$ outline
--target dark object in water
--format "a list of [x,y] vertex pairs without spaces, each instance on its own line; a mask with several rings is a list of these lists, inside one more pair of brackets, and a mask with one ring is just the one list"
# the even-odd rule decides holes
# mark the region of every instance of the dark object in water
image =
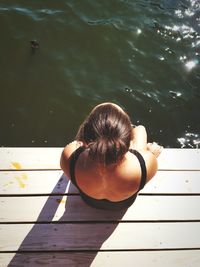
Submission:
[[30,42],[32,50],[34,51],[39,48],[39,42],[38,42],[35,40],[31,40]]

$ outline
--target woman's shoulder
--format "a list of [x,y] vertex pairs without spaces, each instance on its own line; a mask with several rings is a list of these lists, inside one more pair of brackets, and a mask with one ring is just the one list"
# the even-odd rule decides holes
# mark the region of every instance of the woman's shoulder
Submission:
[[123,181],[125,187],[126,186],[130,185],[131,188],[138,188],[141,182],[142,172],[141,165],[140,163],[141,159],[139,159],[138,155],[139,153],[142,157],[145,163],[146,169],[146,183],[152,179],[155,175],[157,171],[158,167],[158,164],[156,156],[150,151],[146,149],[147,150],[135,150],[136,152],[135,154],[134,151],[128,151],[125,157],[125,159],[124,163],[120,164],[117,170],[118,177],[120,177],[120,180]]
[[158,168],[158,164],[157,159],[154,154],[152,154],[149,150],[145,149],[147,150],[138,150],[137,153],[138,151],[143,158],[145,163],[147,174],[146,181],[147,183],[150,179],[154,178],[153,177],[156,173]]

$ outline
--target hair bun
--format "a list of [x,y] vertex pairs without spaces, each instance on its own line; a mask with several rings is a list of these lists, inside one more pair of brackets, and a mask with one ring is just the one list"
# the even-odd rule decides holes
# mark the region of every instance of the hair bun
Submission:
[[89,155],[94,159],[98,160],[99,163],[107,165],[111,164],[116,163],[122,159],[124,155],[127,151],[127,147],[120,139],[116,140],[113,139],[108,137],[109,138],[99,138],[97,141],[93,142],[92,142],[88,145],[90,150],[89,151]]
[[123,158],[125,153],[127,152],[130,145],[130,141],[132,137],[132,128],[130,119],[128,115],[121,109],[117,106],[111,103],[107,103],[105,104],[99,105],[92,110],[92,111],[82,124],[80,127],[76,137],[76,140],[84,142],[89,148],[89,155],[96,161],[97,161],[103,165],[107,165],[119,162]]

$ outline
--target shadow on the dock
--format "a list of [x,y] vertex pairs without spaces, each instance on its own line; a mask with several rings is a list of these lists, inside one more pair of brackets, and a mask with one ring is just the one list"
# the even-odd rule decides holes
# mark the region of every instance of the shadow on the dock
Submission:
[[[19,266],[39,266],[43,265],[56,266],[76,266],[87,267],[91,265],[99,250],[104,243],[114,231],[126,211],[110,211],[98,210],[87,205],[83,202],[78,194],[74,193],[75,189],[73,185],[71,185],[64,175],[62,175],[47,200],[38,217],[36,222],[21,244],[17,252],[9,264],[8,267]],[[59,204],[63,205],[64,200],[62,195],[66,192],[68,192],[65,206],[65,210],[61,217],[56,220],[56,212],[59,208]],[[111,221],[107,224],[105,220]],[[59,191],[60,195],[56,195]]]

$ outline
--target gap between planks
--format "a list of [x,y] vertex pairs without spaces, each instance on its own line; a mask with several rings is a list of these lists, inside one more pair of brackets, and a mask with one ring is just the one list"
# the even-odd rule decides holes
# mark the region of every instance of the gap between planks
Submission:
[[174,219],[175,220],[158,220],[154,219],[156,220],[107,220],[103,221],[97,220],[85,220],[79,221],[75,220],[65,221],[25,221],[16,221],[0,222],[0,225],[13,225],[32,224],[74,224],[112,224],[133,223],[135,224],[140,223],[181,223],[200,223],[200,220],[196,219],[190,219],[192,220],[187,219],[187,220],[182,219],[178,220]]
[[79,253],[83,252],[87,253],[106,252],[134,252],[134,251],[138,252],[147,251],[145,252],[152,251],[191,251],[200,250],[200,247],[187,247],[183,248],[155,248],[139,249],[141,248],[133,249],[103,249],[99,250],[91,249],[77,249],[69,250],[71,249],[63,250],[23,250],[10,250],[0,251],[0,254],[7,253]]

